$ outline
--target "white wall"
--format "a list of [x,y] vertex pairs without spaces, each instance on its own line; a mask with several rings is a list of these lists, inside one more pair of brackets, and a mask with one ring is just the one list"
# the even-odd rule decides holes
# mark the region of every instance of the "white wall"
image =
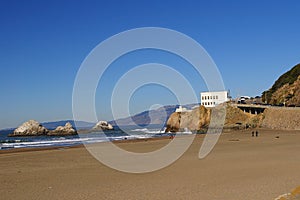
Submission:
[[223,103],[229,100],[228,97],[228,91],[219,91],[217,92],[202,92],[200,93],[200,97],[201,105],[205,106],[206,107],[214,107],[219,104]]

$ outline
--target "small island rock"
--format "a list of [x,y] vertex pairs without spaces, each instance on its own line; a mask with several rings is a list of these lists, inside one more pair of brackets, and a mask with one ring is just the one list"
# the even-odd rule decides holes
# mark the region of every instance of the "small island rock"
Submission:
[[9,136],[31,136],[42,135],[46,135],[49,131],[38,122],[34,120],[30,120],[24,123],[20,126],[14,130],[14,132]]
[[106,121],[100,121],[92,128],[94,129],[109,130],[113,130],[113,126]]
[[49,132],[47,135],[73,135],[77,134],[77,132],[72,126],[70,122],[68,122],[64,125],[66,126],[59,126],[54,130]]

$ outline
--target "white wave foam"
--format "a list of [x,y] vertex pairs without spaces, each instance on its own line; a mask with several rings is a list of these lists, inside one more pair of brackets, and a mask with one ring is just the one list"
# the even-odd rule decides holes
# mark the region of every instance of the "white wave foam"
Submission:
[[149,130],[147,128],[144,128],[140,129],[134,129],[130,131],[137,132],[147,132]]
[[102,142],[118,140],[136,139],[140,139],[149,138],[153,136],[146,134],[141,135],[135,134],[136,135],[122,136],[118,136],[104,137],[106,136],[98,137],[92,137],[78,138],[74,138],[66,139],[62,137],[60,138],[56,138],[52,140],[46,139],[48,140],[44,140],[25,142],[24,141],[20,142],[16,141],[13,143],[7,142],[9,143],[4,143],[0,144],[0,149],[11,148],[16,148],[33,147],[62,146],[66,146],[80,144],[89,144]]
[[165,133],[166,128],[160,129],[152,129],[150,130],[146,128],[142,128],[144,129],[134,129],[130,131],[137,132],[141,132],[151,134],[156,134]]
[[87,143],[102,142],[107,141],[107,139],[102,137],[101,138],[97,137],[99,138],[88,137],[90,138],[73,138],[69,139],[61,138],[57,138],[54,140],[43,140],[39,141],[23,142],[7,143],[3,143],[2,142],[1,147],[8,148],[8,147],[12,148],[31,147],[35,147],[54,146],[69,145],[76,144]]

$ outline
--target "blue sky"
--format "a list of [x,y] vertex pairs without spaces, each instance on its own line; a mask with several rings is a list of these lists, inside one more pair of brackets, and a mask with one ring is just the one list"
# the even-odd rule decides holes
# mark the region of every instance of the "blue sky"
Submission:
[[[299,1],[70,1],[17,1],[1,0],[0,5],[0,90],[1,94],[0,115],[0,128],[14,127],[30,119],[35,119],[41,122],[72,118],[72,90],[77,71],[83,61],[90,51],[102,41],[120,32],[130,29],[142,27],[161,27],[173,29],[189,36],[201,44],[211,56],[220,70],[226,88],[231,90],[233,96],[242,95],[256,96],[270,87],[277,78],[296,64],[300,62],[300,30]],[[109,96],[109,90],[101,90],[101,88],[111,88],[114,83],[110,77],[117,73],[119,77],[123,71],[117,68],[124,65],[127,71],[131,66],[149,62],[153,59],[157,62],[166,62],[170,55],[150,51],[137,53],[135,56],[117,60],[112,67],[107,79],[100,83],[96,98],[97,113],[100,119],[111,120],[111,115],[107,109]],[[167,90],[155,86],[142,89],[137,91],[132,99],[130,107],[132,114],[147,109],[153,104],[169,104],[176,103],[176,98]],[[200,91],[204,89],[203,85],[180,59],[174,58],[171,64],[181,66],[186,76],[190,79],[194,89]]]

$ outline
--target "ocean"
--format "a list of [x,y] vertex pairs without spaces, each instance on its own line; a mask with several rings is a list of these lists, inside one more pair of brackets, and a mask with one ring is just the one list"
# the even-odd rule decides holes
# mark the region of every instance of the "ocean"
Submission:
[[[12,130],[4,130],[0,131],[0,150],[18,148],[30,148],[53,147],[57,147],[74,146],[84,144],[90,144],[94,143],[112,141],[123,140],[142,139],[169,136],[172,134],[168,133],[164,133],[165,129],[158,125],[150,125],[152,126],[143,127],[131,126],[117,127],[113,130],[105,131],[94,131],[71,136],[38,136],[16,137],[8,137],[8,134],[12,132]],[[179,134],[191,134],[191,132],[187,131]]]

